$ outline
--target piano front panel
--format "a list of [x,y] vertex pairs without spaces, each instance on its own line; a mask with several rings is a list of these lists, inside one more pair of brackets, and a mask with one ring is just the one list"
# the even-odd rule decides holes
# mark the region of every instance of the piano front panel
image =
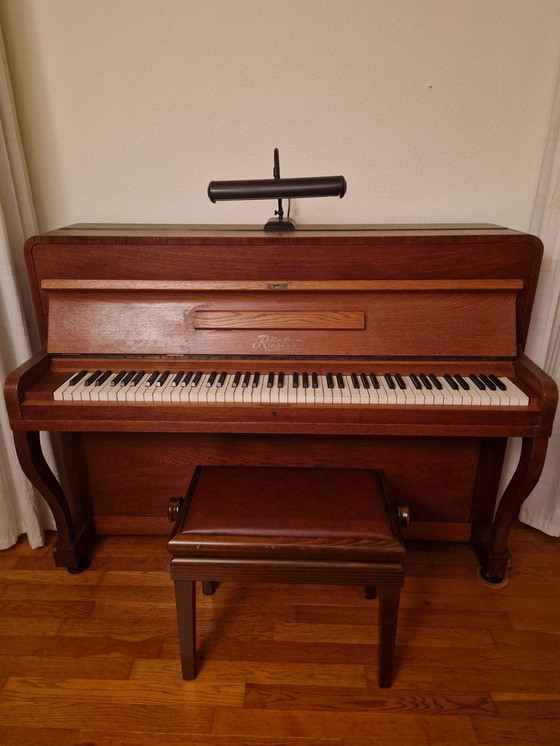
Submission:
[[[165,518],[168,496],[182,496],[196,464],[274,466],[287,465],[356,468],[383,468],[391,482],[393,499],[410,505],[413,521],[409,538],[433,538],[468,541],[470,532],[470,520],[481,444],[478,438],[462,438],[340,437],[324,435],[311,438],[299,435],[244,435],[164,433],[83,433],[81,436],[94,503],[96,529],[102,533],[169,533],[169,524]],[[494,468],[501,468],[499,458]]]

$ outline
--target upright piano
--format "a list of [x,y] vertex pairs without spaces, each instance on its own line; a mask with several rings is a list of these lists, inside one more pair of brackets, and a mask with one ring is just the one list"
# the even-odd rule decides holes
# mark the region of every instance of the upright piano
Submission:
[[[53,509],[58,535],[54,553],[56,564],[76,572],[87,566],[96,534],[166,534],[168,500],[183,493],[197,464],[383,468],[393,499],[410,505],[409,539],[471,541],[487,581],[503,582],[511,563],[506,543],[510,526],[541,473],[557,403],[556,383],[523,354],[543,249],[537,237],[491,225],[317,226],[285,233],[244,226],[81,225],[70,226],[29,239],[24,250],[43,348],[6,379],[5,396],[21,468]],[[495,511],[508,438],[521,439],[520,459]],[[44,461],[40,431],[54,432],[61,464],[59,480]]]

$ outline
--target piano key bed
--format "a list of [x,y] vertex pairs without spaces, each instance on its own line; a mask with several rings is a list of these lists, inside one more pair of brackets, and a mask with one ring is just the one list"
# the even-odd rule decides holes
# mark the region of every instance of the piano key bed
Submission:
[[84,369],[69,376],[53,393],[54,401],[131,403],[234,404],[284,404],[430,406],[461,406],[521,407],[529,405],[529,397],[509,378],[486,373],[456,374],[412,373],[408,374],[369,372],[314,372],[195,370],[163,371],[125,370],[88,370]]

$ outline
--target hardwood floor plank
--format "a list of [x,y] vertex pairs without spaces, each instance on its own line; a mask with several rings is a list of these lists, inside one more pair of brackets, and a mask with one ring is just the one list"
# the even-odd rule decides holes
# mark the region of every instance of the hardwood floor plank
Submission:
[[529,692],[492,692],[492,696],[500,716],[505,718],[509,718],[556,719],[560,718],[560,693],[556,692],[541,693]]
[[[251,661],[267,663],[280,662],[292,662],[299,663],[303,661],[310,664],[358,664],[375,663],[377,659],[377,650],[375,645],[371,644],[319,643],[249,640],[239,640],[219,637],[213,640],[207,651],[207,660],[226,661]],[[165,642],[162,648],[161,658],[170,657],[176,658],[177,651],[175,646]]]
[[76,657],[70,655],[62,656],[32,656],[8,655],[0,656],[0,670],[7,676],[12,676],[36,678],[54,678],[58,679],[73,678],[83,678],[119,680],[128,679],[134,660],[133,656],[127,656],[120,653],[105,653],[93,655],[84,655]]
[[383,713],[421,715],[496,715],[496,708],[489,692],[430,694],[412,691],[396,690],[381,690],[373,687],[365,691],[363,689],[339,686],[334,687],[298,686],[292,685],[248,683],[246,688],[245,707],[250,708],[282,710],[327,710],[332,712],[343,711],[357,712],[361,711]]
[[[285,622],[280,622],[274,625],[274,640],[301,642],[306,641],[332,642],[343,641],[350,644],[360,644],[375,643],[377,636],[377,627],[364,625],[324,624],[309,624]],[[397,638],[397,644],[406,640],[406,645],[416,645],[424,647],[451,647],[455,645],[464,647],[485,648],[494,648],[494,642],[487,630],[472,629],[468,628],[440,629],[413,627],[408,627],[405,632],[400,628]]]
[[514,630],[519,631],[543,632],[560,635],[560,611],[554,611],[544,612],[539,609],[537,610],[531,609],[529,610],[521,610],[513,612],[508,612],[508,617]]
[[403,746],[440,746],[444,744],[458,746],[476,746],[476,738],[469,716],[436,717],[427,715],[397,715],[374,712],[336,712],[305,710],[269,710],[216,708],[213,733],[220,735],[229,734],[234,744],[236,738],[249,735],[264,736],[285,736],[313,738],[336,737],[345,739],[345,744],[358,741],[371,744],[374,737],[374,744],[389,744]]
[[[418,627],[491,629],[496,628],[512,629],[508,615],[504,612],[472,611],[467,615],[461,610],[454,609],[450,610],[427,608],[412,609],[408,608],[401,608],[399,615],[399,627],[414,626]],[[295,606],[295,621],[299,623],[324,624],[369,624],[376,620],[377,610],[376,602],[373,602],[372,608],[355,608],[351,606],[299,605]]]
[[238,685],[221,686],[217,685],[193,686],[185,682],[171,689],[164,689],[147,683],[76,679],[29,679],[14,677],[8,679],[0,698],[0,721],[6,726],[15,726],[25,722],[28,727],[40,727],[45,724],[57,728],[79,728],[89,724],[106,721],[114,731],[145,730],[165,730],[209,733],[212,725],[214,711],[211,702],[228,703],[229,707],[242,706],[243,687]]
[[46,634],[53,634],[57,632],[61,625],[61,620],[57,617],[51,617],[47,618],[41,617],[0,617],[0,654],[4,651],[10,652],[10,636]]
[[6,746],[45,746],[76,746],[79,737],[77,729],[32,728],[20,726],[21,727],[5,727],[0,724],[0,742]]
[[[210,682],[278,684],[326,686],[337,684],[341,686],[366,688],[365,667],[361,665],[313,664],[308,661],[297,663],[275,663],[259,661],[254,662],[238,660],[234,662],[214,660],[202,660],[196,681]],[[180,668],[178,658],[171,660],[136,659],[130,675],[130,680],[146,680],[168,686],[180,681]]]
[[17,635],[0,637],[0,649],[5,655],[18,656],[70,656],[81,657],[85,655],[106,655],[117,653],[134,657],[158,656],[162,645],[161,637],[153,637],[139,636],[136,640],[133,635],[120,638],[105,634],[91,636],[46,634],[44,635]]
[[[482,664],[456,669],[452,655],[448,658],[447,667],[432,666],[428,655],[423,666],[414,667],[405,659],[398,657],[396,661],[393,689],[402,689],[423,692],[439,692],[452,690],[458,692],[485,691],[494,691],[506,686],[513,692],[533,692],[542,693],[552,691],[560,691],[560,674],[556,663],[556,669],[551,671],[533,670],[521,671],[504,666],[493,668],[488,664]],[[375,664],[366,667],[369,685],[375,688],[377,679]]]
[[[161,732],[108,733],[94,729],[80,731],[80,740],[77,746],[126,746],[187,746],[184,737],[180,734],[168,731]],[[234,744],[229,736],[195,734],[189,737],[188,746],[345,746],[343,739],[335,738],[317,738],[265,737],[237,737]]]
[[32,618],[36,617],[51,618],[63,618],[67,619],[80,618],[87,618],[91,613],[93,609],[93,602],[89,601],[66,601],[44,600],[5,600],[0,600],[0,618],[8,618],[12,617],[21,618]]
[[[520,719],[506,719],[495,717],[473,716],[471,720],[479,746],[523,746],[544,744],[538,731],[535,721]],[[555,742],[550,740],[548,746]]]

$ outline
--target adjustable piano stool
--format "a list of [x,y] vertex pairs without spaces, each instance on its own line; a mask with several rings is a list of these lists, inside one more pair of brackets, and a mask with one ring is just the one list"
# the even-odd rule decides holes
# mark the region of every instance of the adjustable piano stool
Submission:
[[[204,593],[213,593],[213,581],[365,585],[367,598],[378,596],[378,682],[381,687],[391,686],[400,592],[404,579],[405,548],[400,534],[397,509],[388,502],[383,472],[361,469],[279,468],[259,467],[203,467],[197,467],[183,503],[170,511],[170,519],[176,518],[173,535],[168,545],[171,556],[171,574],[175,587],[183,679],[194,679],[196,671],[195,581],[202,581]],[[406,521],[408,510],[400,508],[401,521]]]

